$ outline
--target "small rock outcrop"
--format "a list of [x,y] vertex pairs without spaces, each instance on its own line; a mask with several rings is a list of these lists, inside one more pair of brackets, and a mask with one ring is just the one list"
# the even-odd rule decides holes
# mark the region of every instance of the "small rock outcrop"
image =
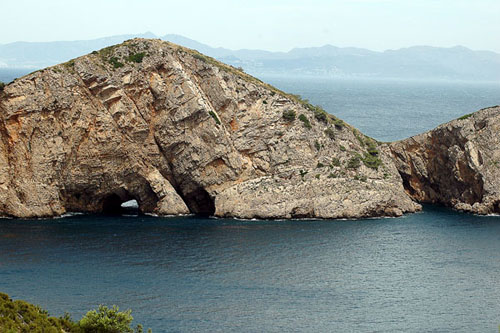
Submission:
[[500,213],[500,136],[500,107],[496,106],[478,111],[442,125],[431,131],[391,144],[390,148],[393,154],[396,165],[402,177],[404,185],[408,192],[415,200],[425,203],[440,203],[464,211],[481,214]]
[[393,162],[389,148],[363,135],[347,124],[295,96],[284,93],[235,68],[218,62],[195,51],[159,40],[135,39],[25,76],[7,85],[0,94],[0,214],[19,217],[57,216],[69,212],[112,212],[124,201],[136,199],[142,212],[166,215],[190,213],[245,218],[292,218],[296,217],[347,218],[378,216],[396,216],[421,209],[403,189],[401,178]]

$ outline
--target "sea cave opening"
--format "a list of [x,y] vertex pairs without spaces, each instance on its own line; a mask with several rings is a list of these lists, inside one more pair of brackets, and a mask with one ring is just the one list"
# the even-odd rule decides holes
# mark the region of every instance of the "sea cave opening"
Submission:
[[112,215],[133,214],[137,214],[140,212],[139,205],[136,199],[126,194],[122,196],[115,193],[103,198],[102,205],[102,213],[106,215]]
[[207,191],[201,187],[198,187],[197,189],[187,194],[183,198],[191,213],[202,216],[213,216],[215,213],[215,204],[213,198],[209,195]]

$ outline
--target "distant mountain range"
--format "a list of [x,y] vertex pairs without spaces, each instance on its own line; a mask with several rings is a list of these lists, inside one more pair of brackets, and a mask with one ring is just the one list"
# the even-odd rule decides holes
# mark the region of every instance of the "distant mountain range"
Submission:
[[[160,38],[194,49],[231,65],[242,68],[249,73],[256,75],[281,75],[339,77],[430,79],[500,81],[500,54],[489,51],[474,51],[461,46],[445,48],[421,46],[378,52],[360,48],[342,48],[329,45],[307,48],[295,48],[288,52],[274,52],[259,50],[215,48],[179,35],[168,34]],[[18,42],[0,45],[0,68],[26,68],[26,71],[50,66],[135,37],[150,38],[159,38],[153,34],[148,32],[143,34],[114,36],[91,40],[47,42]]]

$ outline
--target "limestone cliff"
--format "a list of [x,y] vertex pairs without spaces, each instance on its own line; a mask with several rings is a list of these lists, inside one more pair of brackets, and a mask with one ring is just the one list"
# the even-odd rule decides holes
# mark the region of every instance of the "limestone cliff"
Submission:
[[309,217],[335,218],[379,216],[395,216],[421,209],[405,192],[399,174],[392,161],[388,147],[371,140],[340,120],[294,96],[286,94],[238,70],[188,49],[160,40],[135,39],[23,77],[6,86],[0,96],[0,214],[21,217],[56,216],[70,211],[99,212],[114,210],[125,200],[136,199],[142,212],[164,215],[194,213],[247,218],[276,218]]
[[405,188],[414,199],[422,202],[441,203],[459,210],[482,214],[495,213],[500,213],[500,138],[498,134],[500,130],[500,107],[487,108],[442,125],[431,131],[391,144],[391,148],[397,168],[402,176]]

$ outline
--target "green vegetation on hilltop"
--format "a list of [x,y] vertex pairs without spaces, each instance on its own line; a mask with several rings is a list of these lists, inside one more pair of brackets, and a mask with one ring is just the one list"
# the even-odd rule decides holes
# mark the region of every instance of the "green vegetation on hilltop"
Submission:
[[475,114],[476,113],[481,111],[491,109],[500,107],[498,106],[500,105],[496,105],[494,106],[483,108],[478,111],[472,113],[466,114],[456,119],[460,120],[464,120],[469,118]]
[[337,129],[342,129],[345,125],[344,121],[340,119],[338,119],[338,118],[334,120],[334,124]]
[[[98,51],[94,51],[90,54],[99,56],[103,62],[110,63],[115,69],[120,68],[125,66],[124,62],[135,63],[142,63],[143,59],[148,55],[144,52],[138,52],[137,48],[138,44],[131,42],[134,40],[130,40],[121,44],[110,46],[102,49]],[[128,48],[129,55],[124,58],[115,54],[115,50],[121,46]]]
[[48,312],[40,307],[21,300],[11,300],[7,294],[0,293],[0,332],[11,333],[27,333],[31,332],[50,333],[61,333],[61,332],[74,333],[143,333],[143,327],[138,324],[135,330],[130,327],[132,321],[131,310],[120,312],[118,307],[114,306],[110,308],[100,305],[98,309],[89,311],[80,321],[74,322],[68,314],[58,318],[49,316]]
[[458,118],[459,120],[463,120],[468,118],[472,116],[474,114],[472,113],[468,113],[470,114],[466,114]]
[[127,59],[130,62],[141,63],[146,55],[146,53],[142,52],[134,54],[128,56]]
[[[181,57],[188,55],[204,63],[215,66],[224,71],[233,74],[246,81],[263,87],[269,90],[272,96],[277,94],[299,104],[311,112],[315,119],[326,124],[334,125],[335,129],[342,130],[346,125],[343,121],[328,113],[320,106],[314,105],[299,95],[287,93],[244,72],[243,68],[231,66],[199,52],[167,41],[140,39],[131,39],[122,43],[106,47],[90,53],[91,59],[95,60],[100,59],[102,62],[100,66],[107,64],[111,65],[113,69],[118,69],[123,67],[128,63],[142,63],[144,58],[148,56],[148,50],[151,51],[153,46],[157,46],[166,45]],[[52,71],[60,73],[64,69],[70,72],[75,72],[75,58],[61,65],[52,66]],[[311,117],[304,115],[300,115],[299,118],[307,129],[312,128]],[[288,121],[292,121],[296,119],[291,111],[287,111],[283,113],[283,118]],[[326,135],[334,140],[333,125],[332,129],[327,130]],[[220,124],[220,120],[212,115],[216,122]],[[269,102],[265,101],[262,103],[266,104]]]
[[120,68],[124,66],[124,64],[117,59],[119,58],[114,57],[110,57],[108,61],[111,65],[112,64],[115,69],[118,68]]
[[0,91],[1,93],[4,89],[6,84],[5,83],[0,81]]

